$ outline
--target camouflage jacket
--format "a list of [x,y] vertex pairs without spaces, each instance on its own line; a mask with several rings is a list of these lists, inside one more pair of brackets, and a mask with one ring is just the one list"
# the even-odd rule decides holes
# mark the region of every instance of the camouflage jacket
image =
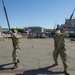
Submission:
[[20,43],[19,38],[17,34],[13,34],[12,40],[14,49],[20,49]]
[[[61,33],[58,37],[57,33],[54,37],[54,46],[55,50],[56,50],[61,39],[63,35]],[[60,45],[58,49],[61,50],[66,50],[65,47],[65,42],[63,37],[61,44],[60,42]]]

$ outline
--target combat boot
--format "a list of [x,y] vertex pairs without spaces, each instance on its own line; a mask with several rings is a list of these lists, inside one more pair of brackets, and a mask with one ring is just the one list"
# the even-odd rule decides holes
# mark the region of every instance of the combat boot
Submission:
[[12,70],[18,68],[18,64],[16,63],[14,63],[14,65],[12,69]]
[[58,62],[55,62],[52,66],[54,67],[58,65]]
[[67,69],[64,70],[65,75],[69,75],[69,73]]

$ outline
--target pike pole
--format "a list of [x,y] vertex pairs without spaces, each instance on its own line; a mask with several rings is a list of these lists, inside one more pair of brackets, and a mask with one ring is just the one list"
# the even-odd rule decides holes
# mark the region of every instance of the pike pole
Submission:
[[5,14],[7,22],[9,29],[10,31],[10,26],[7,13],[4,3],[4,1],[2,0],[2,2]]

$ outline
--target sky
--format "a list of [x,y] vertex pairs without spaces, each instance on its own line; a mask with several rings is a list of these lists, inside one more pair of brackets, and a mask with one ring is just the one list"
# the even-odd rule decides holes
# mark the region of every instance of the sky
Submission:
[[[59,24],[60,25],[65,23],[65,19],[69,19],[69,18],[73,11],[75,7],[75,0],[4,0],[4,2],[8,16],[9,21],[11,29],[12,28],[17,28],[15,27],[20,28],[22,28],[32,26],[38,26],[49,29],[53,29],[55,25],[55,24]],[[8,28],[8,26],[4,11],[3,7],[2,0],[0,0],[0,26],[3,28]],[[73,18],[75,18],[75,14],[74,13]]]

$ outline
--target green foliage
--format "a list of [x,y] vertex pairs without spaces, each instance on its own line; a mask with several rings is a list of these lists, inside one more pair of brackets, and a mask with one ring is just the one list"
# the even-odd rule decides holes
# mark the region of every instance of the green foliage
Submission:
[[51,34],[54,35],[55,34],[55,30],[51,30]]
[[23,33],[24,33],[24,29],[18,28],[20,29],[17,29],[18,32]]
[[16,29],[14,28],[10,29],[13,31]]
[[53,29],[50,31],[51,33],[52,38],[55,34],[55,30]]
[[17,32],[24,33],[24,29],[20,28],[13,28],[10,30],[14,31],[12,30],[17,30]]

